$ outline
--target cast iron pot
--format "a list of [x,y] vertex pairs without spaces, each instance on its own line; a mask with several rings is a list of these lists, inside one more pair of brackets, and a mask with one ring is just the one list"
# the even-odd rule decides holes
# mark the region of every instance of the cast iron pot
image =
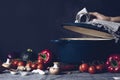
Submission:
[[93,38],[62,38],[58,40],[53,40],[51,41],[57,44],[57,49],[58,47],[57,53],[56,51],[59,61],[61,62],[71,64],[80,64],[82,61],[89,62],[96,60],[98,60],[105,61],[107,58],[109,54],[114,53],[115,53],[116,47],[116,45],[114,39],[109,39]]

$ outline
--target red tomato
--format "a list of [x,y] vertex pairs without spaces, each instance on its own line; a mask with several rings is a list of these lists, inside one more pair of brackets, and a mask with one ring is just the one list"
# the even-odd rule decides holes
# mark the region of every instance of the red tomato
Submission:
[[32,63],[31,66],[32,70],[37,69],[37,64],[36,63]]
[[89,67],[90,66],[86,63],[84,63],[80,65],[80,71],[85,72],[87,72]]
[[30,61],[29,60],[26,64],[27,67],[31,67],[32,62]]
[[88,70],[89,73],[94,74],[96,73],[96,69],[95,66],[90,66]]
[[81,68],[81,64],[79,67],[79,71],[82,72],[83,72],[83,69]]
[[37,69],[43,70],[44,68],[43,64],[38,64],[37,67]]
[[38,59],[37,63],[39,64],[43,64],[44,62],[44,60],[42,59]]
[[97,73],[98,72],[102,72],[104,69],[104,65],[103,64],[100,64],[95,66],[96,68]]
[[18,66],[25,66],[25,63],[23,61],[19,61],[18,64]]
[[19,60],[15,59],[12,61],[12,66],[17,67],[18,65]]
[[78,66],[70,64],[64,65],[65,64],[61,64],[60,67],[62,71],[66,71],[75,70],[79,67]]

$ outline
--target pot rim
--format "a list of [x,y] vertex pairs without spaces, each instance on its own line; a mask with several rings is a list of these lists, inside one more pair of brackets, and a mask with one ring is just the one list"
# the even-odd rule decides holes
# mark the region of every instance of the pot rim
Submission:
[[105,38],[107,39],[103,38],[60,38],[60,40],[87,40],[85,41],[89,40],[94,41],[98,40],[97,41],[101,40],[105,41],[103,40],[115,40],[112,38]]

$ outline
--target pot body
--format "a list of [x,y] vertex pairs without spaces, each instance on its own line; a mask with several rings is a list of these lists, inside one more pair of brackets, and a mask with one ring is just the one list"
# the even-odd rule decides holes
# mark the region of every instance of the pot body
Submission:
[[83,40],[85,39],[61,39],[59,40],[53,40],[54,43],[57,43],[58,49],[56,53],[58,53],[57,55],[60,62],[72,64],[79,64],[83,61],[88,62],[96,60],[100,60],[105,61],[107,58],[109,54],[118,52],[117,49],[118,48],[113,39],[104,39],[106,40],[99,39],[95,40],[97,39],[92,40],[92,39]]

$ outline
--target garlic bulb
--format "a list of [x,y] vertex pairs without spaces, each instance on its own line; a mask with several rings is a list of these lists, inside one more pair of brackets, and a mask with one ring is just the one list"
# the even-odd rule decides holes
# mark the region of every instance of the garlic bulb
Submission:
[[25,67],[23,66],[19,66],[18,65],[17,70],[24,71],[25,69]]
[[7,58],[6,62],[2,64],[3,67],[8,68],[10,67],[11,63],[10,64],[10,60],[11,59]]
[[59,62],[54,62],[54,65],[51,67],[49,69],[50,74],[56,75],[60,73],[60,66]]

